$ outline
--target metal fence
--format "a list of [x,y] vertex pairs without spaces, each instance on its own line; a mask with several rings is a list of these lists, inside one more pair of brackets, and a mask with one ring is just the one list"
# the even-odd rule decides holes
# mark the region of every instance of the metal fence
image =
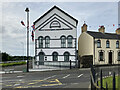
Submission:
[[[92,66],[91,64],[90,78],[91,76],[91,90],[109,90],[107,89],[118,90],[119,89],[120,90],[120,88],[118,88],[120,84],[119,80],[118,79],[116,80],[115,76],[119,76],[120,74],[119,75],[120,71],[120,66],[118,65],[114,66],[110,65],[112,66],[101,66],[103,67],[99,66]],[[111,84],[112,82],[112,87],[111,88],[107,86],[109,85],[107,81],[106,83],[104,80],[104,87],[103,84],[103,79],[106,78],[107,78],[110,77],[112,78]]]

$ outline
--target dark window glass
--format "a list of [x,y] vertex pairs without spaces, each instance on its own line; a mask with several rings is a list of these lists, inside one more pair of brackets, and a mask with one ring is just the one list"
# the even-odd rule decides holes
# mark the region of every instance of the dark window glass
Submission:
[[106,48],[110,48],[110,43],[107,39],[106,44]]
[[69,54],[70,53],[66,52],[64,54],[64,61],[69,61]]
[[43,48],[43,37],[41,37],[43,36],[39,37],[38,41],[39,39],[39,48]]
[[68,36],[67,42],[67,46],[70,47],[72,47],[72,36]]
[[118,52],[118,60],[120,60],[120,52]]
[[58,54],[59,53],[55,52],[51,55],[53,55],[53,61],[58,61]]
[[101,46],[101,41],[99,40],[97,40],[97,47],[100,48]]
[[99,51],[99,60],[102,61],[103,61],[104,57],[103,59],[103,54],[105,54],[101,51],[100,53]]
[[46,36],[48,37],[45,37],[45,47],[48,48],[50,47],[50,37]]
[[63,36],[61,38],[61,47],[63,47],[61,48],[66,47],[66,38],[67,37]]
[[116,41],[116,48],[119,48],[119,41]]

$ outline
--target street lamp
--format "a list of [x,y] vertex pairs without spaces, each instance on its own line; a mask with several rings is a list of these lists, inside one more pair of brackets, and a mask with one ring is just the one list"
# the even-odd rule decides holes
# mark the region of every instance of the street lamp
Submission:
[[27,12],[27,72],[29,72],[29,8],[27,8],[26,7],[25,12]]

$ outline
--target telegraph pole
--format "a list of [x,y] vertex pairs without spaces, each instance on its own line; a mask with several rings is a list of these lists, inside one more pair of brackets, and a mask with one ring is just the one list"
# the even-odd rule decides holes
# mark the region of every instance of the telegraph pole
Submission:
[[27,8],[26,7],[25,12],[27,12],[27,72],[29,72],[29,8]]

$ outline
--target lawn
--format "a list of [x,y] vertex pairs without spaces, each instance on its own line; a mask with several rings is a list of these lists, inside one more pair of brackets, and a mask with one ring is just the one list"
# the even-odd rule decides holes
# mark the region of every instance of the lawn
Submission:
[[14,62],[12,63],[4,63],[0,64],[0,66],[4,67],[9,66],[22,65],[27,63],[25,62]]
[[[103,81],[103,85],[104,89],[106,87],[106,83],[107,81],[108,88],[113,88],[113,77],[106,77],[108,78],[104,78]],[[119,90],[120,90],[120,76],[116,76],[116,86],[117,90],[118,90],[119,87]],[[100,80],[98,83],[100,87]]]

